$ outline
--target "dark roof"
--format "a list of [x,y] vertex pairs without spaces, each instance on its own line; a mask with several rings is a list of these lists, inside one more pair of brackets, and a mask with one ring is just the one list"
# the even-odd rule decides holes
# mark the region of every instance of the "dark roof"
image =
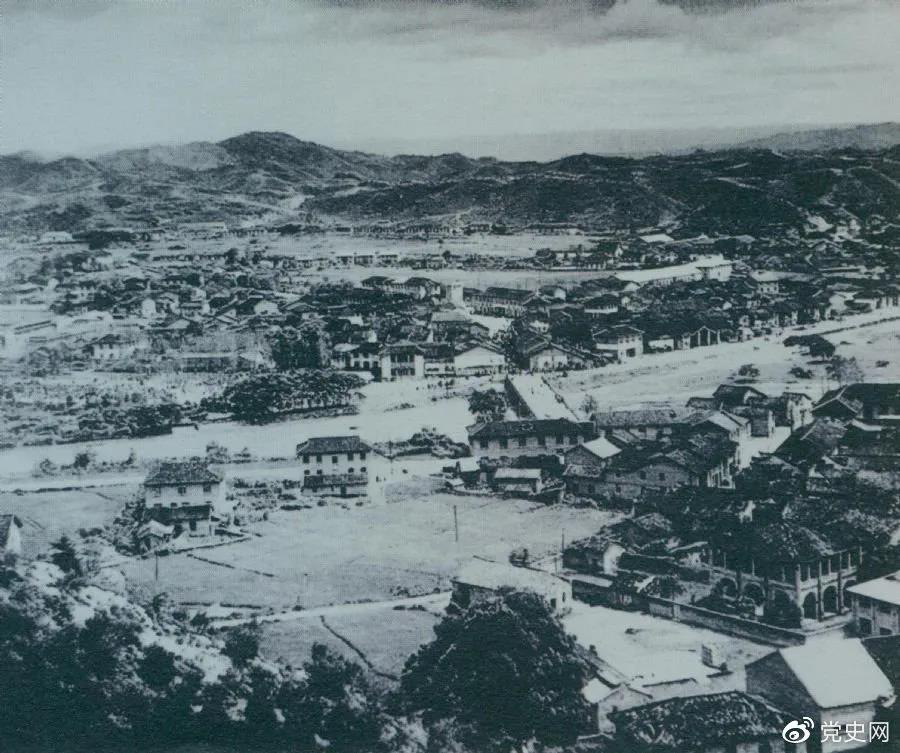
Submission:
[[834,544],[819,534],[804,526],[780,521],[762,525],[753,524],[742,527],[740,534],[734,538],[730,538],[722,545],[725,550],[747,554],[760,561],[784,564],[812,562],[840,551]]
[[766,394],[751,386],[746,385],[720,384],[713,393],[713,397],[718,399],[727,404],[743,403],[749,397],[754,397],[765,398]]
[[692,412],[682,409],[664,408],[666,409],[643,409],[620,411],[598,412],[593,416],[593,421],[598,427],[609,428],[623,428],[653,426],[668,426],[687,423]]
[[900,409],[900,383],[880,383],[866,382],[852,384],[827,392],[816,406],[816,410],[835,399],[848,404],[859,403],[865,405],[893,406]]
[[222,480],[220,476],[209,469],[204,461],[188,461],[186,462],[163,462],[150,472],[144,482],[145,486],[187,485],[196,484],[218,483]]
[[517,437],[540,435],[547,436],[551,435],[592,434],[593,428],[591,422],[577,422],[562,418],[554,419],[539,419],[512,421],[499,421],[482,424],[477,424],[469,428],[469,437],[481,439]]
[[534,295],[533,291],[500,287],[495,286],[486,288],[483,294],[486,297],[505,299],[512,302],[523,302]]
[[357,434],[348,436],[314,437],[309,439],[304,443],[298,444],[296,450],[297,454],[320,454],[354,452],[366,452],[371,451],[371,447],[361,440]]
[[869,638],[862,641],[864,647],[884,674],[891,682],[896,692],[900,695],[900,635],[893,635]]
[[721,746],[726,742],[747,742],[781,735],[782,730],[792,717],[758,697],[738,691],[673,698],[612,713],[608,716],[616,726],[616,736],[623,744],[623,750],[665,751],[680,753],[687,751],[699,751]]
[[795,465],[803,465],[812,464],[837,447],[847,430],[846,425],[842,422],[824,418],[819,418],[809,425],[791,434],[776,450],[774,455],[779,458]]

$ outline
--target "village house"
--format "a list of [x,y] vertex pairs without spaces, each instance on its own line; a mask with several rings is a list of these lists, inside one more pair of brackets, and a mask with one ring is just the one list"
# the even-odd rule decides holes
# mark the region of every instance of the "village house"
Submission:
[[879,636],[900,635],[900,571],[888,575],[853,585],[846,589],[852,605],[854,623],[858,636]]
[[84,346],[83,351],[88,358],[98,361],[112,361],[130,357],[139,349],[139,343],[116,334],[108,334],[96,339]]
[[628,432],[643,440],[656,441],[672,435],[688,424],[695,411],[679,407],[598,412],[591,418],[599,435],[610,437],[615,432]]
[[608,466],[601,482],[597,484],[596,493],[617,498],[635,499],[652,492],[666,492],[685,486],[713,488],[720,487],[733,488],[733,475],[738,465],[739,446],[727,438],[708,434],[696,434],[678,440],[668,445],[629,449],[616,456]]
[[533,593],[543,599],[553,612],[558,615],[564,614],[571,609],[572,599],[572,588],[569,582],[545,571],[522,567],[475,558],[465,565],[453,580],[453,594],[451,600],[451,608],[464,609],[470,605],[489,598],[506,589],[514,591]]
[[526,304],[537,295],[532,291],[500,287],[489,287],[485,290],[469,289],[464,289],[464,300],[476,314],[498,315],[513,318],[523,315],[526,310]]
[[543,487],[541,470],[533,468],[498,468],[493,477],[493,487],[501,492],[523,495],[540,493]]
[[318,494],[328,494],[342,497],[363,495],[367,493],[371,460],[372,448],[355,435],[343,436],[315,437],[297,445],[296,456],[302,463],[304,470],[304,482],[303,489]]
[[579,422],[562,418],[513,421],[498,421],[472,425],[467,429],[472,455],[476,457],[510,457],[552,455],[560,455],[565,451],[593,438],[593,426],[588,422]]
[[414,343],[405,342],[386,345],[382,350],[380,356],[380,379],[386,381],[411,378],[420,379],[425,376],[425,354],[421,347]]
[[22,537],[21,535],[22,523],[18,516],[11,514],[0,514],[0,557],[7,555],[15,557],[21,556],[22,552]]
[[864,382],[851,384],[827,392],[812,410],[813,416],[847,420],[858,418],[875,422],[900,421],[900,383],[889,383]]
[[613,458],[623,450],[619,445],[605,436],[601,436],[572,449],[565,453],[564,459],[565,469],[563,475],[567,493],[577,495],[592,496],[598,492],[598,483],[602,480],[605,469]]
[[745,753],[803,753],[807,748],[802,744],[786,743],[782,737],[782,730],[792,719],[791,715],[767,702],[764,698],[733,690],[722,693],[671,698],[614,712],[609,715],[615,729],[613,736],[613,749],[631,753],[722,753],[726,751]]
[[779,522],[743,526],[738,537],[725,536],[711,543],[707,562],[711,583],[724,595],[730,597],[742,596],[750,598],[757,606],[768,602],[789,602],[799,607],[805,619],[819,621],[845,612],[849,605],[847,589],[856,583],[856,575],[863,551],[858,547],[844,547],[833,543],[807,527]]
[[566,368],[570,365],[570,351],[552,343],[549,338],[537,336],[529,338],[521,338],[517,344],[516,350],[518,355],[520,365],[529,371],[535,372],[556,370]]
[[147,517],[173,529],[174,535],[178,536],[183,532],[198,536],[210,536],[214,532],[213,513],[217,506],[221,507],[224,501],[222,478],[201,461],[163,462],[148,474],[144,482],[144,503]]
[[473,343],[459,347],[453,355],[452,360],[453,374],[463,376],[498,374],[505,372],[506,368],[506,356],[494,347],[480,343]]
[[745,669],[747,692],[760,696],[786,710],[796,719],[807,717],[813,720],[814,732],[807,744],[807,750],[816,753],[826,753],[864,747],[869,744],[869,726],[880,710],[894,700],[894,691],[891,683],[858,638],[808,643],[778,650],[748,664]]
[[632,358],[640,357],[644,353],[643,334],[641,330],[625,325],[619,325],[596,332],[593,336],[594,344],[594,349],[611,356],[616,361],[621,363]]
[[615,314],[619,311],[620,305],[620,298],[612,293],[608,293],[585,300],[583,304],[583,310],[586,316],[591,319],[598,319]]

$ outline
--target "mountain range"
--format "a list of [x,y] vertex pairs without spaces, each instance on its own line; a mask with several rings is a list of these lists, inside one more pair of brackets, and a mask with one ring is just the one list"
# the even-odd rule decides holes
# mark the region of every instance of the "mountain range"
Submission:
[[28,154],[0,156],[0,224],[6,234],[50,230],[75,231],[100,227],[143,227],[212,220],[272,225],[294,222],[392,223],[451,217],[518,224],[533,222],[577,223],[593,229],[629,229],[664,224],[698,232],[770,234],[813,224],[843,224],[877,215],[896,220],[900,205],[900,124],[884,124],[850,129],[828,129],[779,135],[719,151],[635,158],[581,154],[547,162],[506,162],[491,158],[473,159],[460,154],[387,156],[329,148],[282,133],[251,132],[222,141],[115,151],[88,159],[69,157],[44,162]]

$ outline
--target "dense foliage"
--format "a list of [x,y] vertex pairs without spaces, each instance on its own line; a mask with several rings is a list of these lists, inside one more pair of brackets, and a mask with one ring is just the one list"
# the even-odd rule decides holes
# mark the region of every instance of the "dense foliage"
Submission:
[[364,384],[357,375],[318,370],[275,373],[262,373],[248,376],[225,389],[219,398],[204,403],[205,408],[229,411],[238,420],[256,424],[268,423],[276,419],[279,415],[301,410],[350,405],[353,401],[357,390]]
[[508,751],[532,740],[548,745],[568,744],[585,729],[590,710],[581,693],[588,674],[587,665],[578,655],[574,639],[564,631],[543,600],[533,594],[505,592],[495,598],[474,603],[461,613],[449,613],[435,628],[436,637],[408,660],[401,681],[401,694],[408,711],[419,712],[432,728],[443,729],[452,721],[461,742],[478,751]]

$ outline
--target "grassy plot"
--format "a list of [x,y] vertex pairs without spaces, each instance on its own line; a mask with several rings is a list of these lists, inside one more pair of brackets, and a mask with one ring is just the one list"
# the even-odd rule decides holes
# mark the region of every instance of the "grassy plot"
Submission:
[[[449,589],[450,579],[464,562],[475,555],[504,560],[516,546],[525,546],[536,555],[558,552],[563,534],[569,540],[591,534],[614,519],[613,514],[598,510],[536,505],[521,501],[440,493],[410,494],[411,479],[399,501],[355,507],[332,504],[307,510],[275,512],[268,521],[253,525],[253,539],[196,553],[203,561],[184,553],[160,559],[160,587],[179,601],[227,602],[281,608],[382,600]],[[152,561],[131,561],[124,569],[130,581],[154,587]],[[459,541],[454,533],[454,505],[457,509]]]

